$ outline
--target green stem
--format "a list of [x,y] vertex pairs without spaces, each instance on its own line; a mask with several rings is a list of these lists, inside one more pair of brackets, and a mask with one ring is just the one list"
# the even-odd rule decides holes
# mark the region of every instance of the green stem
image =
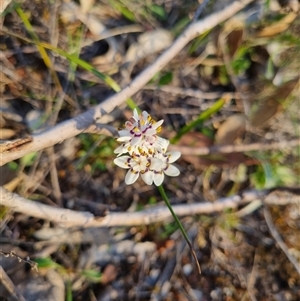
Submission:
[[195,253],[195,252],[189,239],[186,232],[177,216],[174,211],[170,203],[168,198],[162,185],[161,185],[159,186],[158,187],[159,191],[162,197],[171,213],[178,226],[184,237],[188,245],[197,265],[198,271],[201,275],[201,269]]

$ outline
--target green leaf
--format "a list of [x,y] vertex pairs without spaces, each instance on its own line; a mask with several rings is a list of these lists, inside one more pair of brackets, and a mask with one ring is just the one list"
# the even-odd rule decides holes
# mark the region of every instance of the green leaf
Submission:
[[160,20],[165,21],[167,20],[167,14],[163,7],[159,5],[153,4],[154,5],[150,5],[148,8],[152,13],[155,16]]
[[251,182],[257,189],[272,188],[278,186],[291,186],[297,184],[297,178],[295,174],[292,169],[287,166],[282,165],[279,161],[271,164],[264,159],[258,167],[255,173],[251,174],[250,177]]
[[211,31],[212,30],[208,30],[202,34],[192,41],[190,48],[189,46],[188,53],[191,54],[192,54],[198,49],[202,46],[207,44],[208,40],[208,35]]
[[136,22],[136,19],[134,13],[125,6],[125,4],[118,2],[120,1],[111,0],[109,1],[113,8],[119,12],[127,19],[132,22]]
[[37,155],[37,152],[33,152],[33,153],[28,154],[21,158],[20,161],[22,165],[26,167],[31,166],[32,166]]
[[119,6],[119,10],[123,16],[127,19],[132,22],[136,22],[136,19],[134,13],[132,12],[127,8],[121,5]]
[[161,86],[166,85],[172,82],[173,78],[173,74],[172,72],[168,72],[162,76],[159,81],[158,85]]
[[72,290],[72,283],[69,279],[66,283],[66,301],[73,301]]
[[187,16],[184,17],[175,23],[175,24],[172,28],[171,30],[174,36],[176,36],[180,34],[181,34],[184,29],[190,22],[190,18]]
[[14,161],[10,162],[8,164],[9,169],[13,171],[16,171],[17,170],[19,166],[18,163],[17,163]]
[[165,239],[169,237],[178,229],[178,226],[176,222],[171,222],[171,223],[163,225],[163,229],[164,229],[162,233],[160,234],[160,238]]
[[233,70],[236,75],[240,74],[247,70],[250,66],[251,65],[251,61],[249,57],[253,51],[253,50],[246,45],[242,46],[235,52],[234,58],[231,64]]
[[81,271],[81,275],[85,277],[88,281],[95,283],[97,283],[101,282],[102,277],[102,273],[96,270],[91,269],[88,269]]
[[229,77],[225,66],[220,66],[219,71],[219,79],[220,83],[224,86],[228,85],[230,81],[230,78]]
[[34,261],[38,264],[38,268],[57,268],[64,269],[63,267],[55,262],[49,257],[44,257],[46,258],[36,258]]
[[151,196],[148,201],[148,204],[151,205],[157,204],[157,198],[155,196]]

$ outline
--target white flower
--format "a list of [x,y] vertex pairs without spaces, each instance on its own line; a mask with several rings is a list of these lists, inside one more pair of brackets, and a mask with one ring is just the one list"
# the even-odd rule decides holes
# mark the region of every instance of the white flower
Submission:
[[114,162],[117,165],[122,168],[129,169],[129,170],[126,175],[125,179],[125,183],[128,185],[133,184],[138,178],[140,174],[143,180],[147,185],[151,185],[153,182],[153,173],[154,172],[150,171],[149,166],[151,165],[151,161],[149,157],[141,155],[134,154],[131,156],[122,156],[115,159]]
[[151,156],[157,151],[165,153],[169,144],[169,141],[163,138],[159,137],[155,135],[156,136],[150,136],[155,139],[148,139],[151,137],[147,137],[138,144],[133,146],[132,146],[130,142],[127,142],[123,143],[113,151],[117,154],[119,156],[126,153],[132,154],[135,153],[143,154],[147,154]]
[[156,135],[161,129],[162,120],[155,122],[149,114],[145,111],[139,116],[135,109],[130,120],[125,123],[124,129],[118,132],[120,137],[116,140],[123,143],[114,151],[117,155],[117,157],[114,161],[115,164],[122,168],[129,169],[125,178],[125,183],[128,185],[132,184],[137,180],[140,174],[146,184],[150,185],[154,182],[155,186],[160,186],[164,180],[165,174],[169,176],[177,176],[181,173],[176,166],[170,164],[174,162],[181,156],[181,152],[166,152],[170,141]]
[[157,122],[145,111],[142,112],[141,116],[139,116],[135,108],[133,114],[130,121],[125,122],[125,129],[118,131],[120,136],[116,141],[123,142],[130,142],[130,145],[133,146],[138,145],[142,141],[146,141],[149,143],[153,143],[155,139],[155,135],[160,131],[163,120]]
[[181,153],[176,151],[176,152],[161,153],[157,153],[151,160],[150,170],[153,172],[153,178],[154,184],[159,187],[162,183],[164,179],[164,174],[174,177],[174,176],[178,176],[180,173],[179,169],[173,165],[171,163],[175,162],[181,155]]

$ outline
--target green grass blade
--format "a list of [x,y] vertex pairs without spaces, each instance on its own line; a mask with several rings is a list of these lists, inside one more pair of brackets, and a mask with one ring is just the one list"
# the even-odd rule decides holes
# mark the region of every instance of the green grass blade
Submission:
[[221,109],[225,103],[225,100],[221,98],[217,101],[209,108],[201,113],[196,120],[195,120],[191,122],[185,126],[178,132],[176,136],[171,139],[170,142],[173,144],[177,143],[183,135],[189,132],[195,128],[196,126],[200,125],[206,120]]
[[53,67],[53,65],[49,56],[44,47],[40,45],[38,36],[37,35],[34,31],[32,26],[27,16],[20,6],[19,4],[15,4],[15,9],[22,21],[27,31],[28,31],[37,47],[42,59],[47,67],[51,72],[54,81],[59,90],[63,90],[62,89],[60,82],[56,73]]

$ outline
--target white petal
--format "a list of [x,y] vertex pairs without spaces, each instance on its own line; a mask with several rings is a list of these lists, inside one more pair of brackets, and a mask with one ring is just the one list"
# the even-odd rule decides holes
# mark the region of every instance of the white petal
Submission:
[[132,138],[132,136],[124,136],[117,138],[117,141],[120,142],[127,142],[131,140]]
[[156,129],[155,129],[152,127],[148,127],[144,133],[144,135],[148,136],[152,136],[156,134]]
[[156,186],[160,186],[163,182],[164,178],[164,173],[157,173],[159,174],[154,174],[153,177],[154,183]]
[[128,130],[122,130],[118,131],[119,136],[122,137],[130,137],[131,135],[130,131]]
[[153,181],[153,173],[150,171],[148,171],[143,174],[141,174],[141,176],[144,182],[148,185],[152,185]]
[[135,108],[133,111],[133,116],[136,121],[140,118],[139,117],[137,109]]
[[160,171],[166,166],[164,162],[165,161],[160,160],[162,159],[155,158],[151,158],[151,162],[150,169],[156,171]]
[[133,145],[133,146],[138,144],[141,140],[141,136],[136,136],[134,137],[133,137],[131,141],[131,145]]
[[147,121],[149,115],[147,111],[143,111],[142,114],[142,118],[145,120],[143,121]]
[[116,154],[120,154],[128,152],[127,147],[126,148],[124,144],[123,144],[119,146],[114,150],[115,155]]
[[165,120],[161,120],[159,121],[158,121],[152,125],[154,129],[156,129],[160,126],[161,126],[164,121]]
[[118,158],[114,159],[114,163],[118,166],[122,168],[129,169],[127,168],[131,168],[128,165],[128,159],[130,159],[130,157],[128,156],[123,156],[121,157],[116,157]]
[[169,152],[165,155],[170,155],[169,162],[170,163],[172,163],[176,161],[181,155],[182,154],[178,151],[171,151],[173,152]]
[[158,136],[157,140],[154,145],[156,147],[160,150],[164,151],[164,152],[166,151],[169,144],[169,140],[159,137]]
[[171,176],[178,176],[180,173],[179,169],[176,167],[170,164],[168,168],[164,171],[166,175]]
[[129,170],[126,175],[125,179],[125,183],[128,185],[133,184],[138,179],[139,173],[136,173],[131,170]]
[[129,120],[125,122],[125,128],[129,130],[131,130],[134,126],[133,122],[130,120]]

